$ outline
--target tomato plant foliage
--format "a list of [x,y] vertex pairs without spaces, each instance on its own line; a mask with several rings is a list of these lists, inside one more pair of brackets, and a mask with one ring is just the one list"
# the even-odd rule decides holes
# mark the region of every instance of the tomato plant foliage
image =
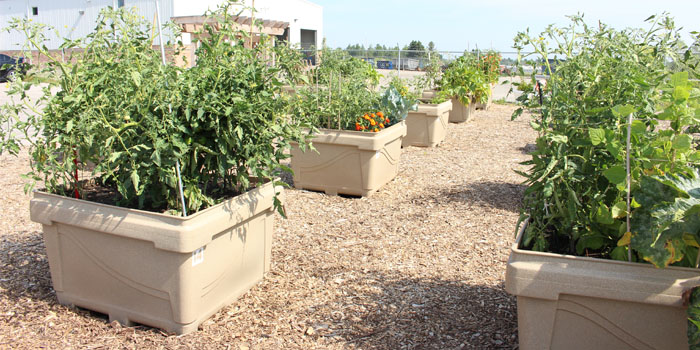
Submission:
[[[552,26],[535,37],[524,31],[515,37],[515,47],[533,49],[544,61],[550,75],[542,105],[537,98],[524,99],[525,104],[537,112],[531,125],[539,134],[531,160],[526,162],[532,168],[524,174],[530,187],[526,190],[521,220],[531,218],[522,245],[537,250],[628,260],[628,244],[617,244],[626,241],[626,216],[641,217],[646,207],[638,201],[634,202],[637,212],[627,213],[626,198],[626,158],[627,118],[632,113],[635,119],[630,126],[632,193],[641,195],[640,181],[646,177],[673,173],[679,176],[692,176],[698,160],[698,152],[691,144],[688,127],[698,124],[697,87],[688,79],[688,48],[683,45],[671,19],[663,16],[650,18],[651,27],[647,30],[615,30],[604,25],[589,27],[580,16],[573,16],[570,26],[562,28]],[[632,224],[632,242],[644,236],[642,227]],[[659,262],[650,258],[648,250],[638,251],[631,257]],[[548,59],[554,55],[558,56],[556,72],[552,70]],[[669,62],[673,62],[677,70],[686,72],[672,72]],[[682,252],[678,252],[673,260],[679,263]]]
[[[268,45],[264,36],[261,44],[253,48],[244,47],[248,35],[236,29],[228,3],[209,15],[196,54],[197,64],[188,69],[162,64],[160,53],[152,47],[154,28],[129,9],[106,10],[101,13],[95,30],[85,38],[65,41],[61,48],[74,53],[64,61],[51,56],[44,44],[48,28],[27,20],[14,19],[12,28],[25,34],[29,46],[48,59],[48,64],[33,69],[26,80],[14,82],[9,92],[16,100],[2,107],[2,122],[11,126],[11,131],[4,133],[0,149],[16,153],[22,140],[29,142],[33,169],[27,176],[33,181],[43,181],[49,192],[67,194],[84,192],[84,183],[75,180],[75,170],[89,171],[101,186],[114,189],[118,193],[115,204],[128,207],[177,212],[181,210],[175,165],[181,165],[184,191],[188,212],[194,212],[255,186],[255,179],[274,179],[286,168],[280,164],[291,141],[305,144],[308,138],[304,130],[309,125],[289,112],[290,105],[279,97],[283,81],[301,79],[301,55],[287,46]],[[40,81],[49,81],[39,101],[31,101],[24,92]]]

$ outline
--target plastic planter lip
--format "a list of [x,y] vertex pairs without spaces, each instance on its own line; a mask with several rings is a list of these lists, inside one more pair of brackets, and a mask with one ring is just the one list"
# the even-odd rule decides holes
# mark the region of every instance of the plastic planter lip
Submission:
[[550,348],[585,349],[589,348],[604,349],[632,348],[637,349],[687,349],[686,318],[682,297],[684,291],[700,284],[700,273],[697,269],[673,267],[658,269],[649,264],[628,262],[532,251],[518,248],[527,225],[524,225],[511,248],[506,274],[506,291],[518,297],[518,315],[520,348],[524,350]]
[[181,334],[196,331],[198,326],[211,315],[232,302],[262,279],[265,272],[269,270],[274,217],[273,197],[276,191],[283,200],[282,188],[267,182],[247,192],[189,216],[183,217],[107,205],[35,191],[30,207],[31,219],[42,224],[53,287],[61,304],[76,305],[109,315],[110,321],[116,320],[125,324],[136,322]]
[[321,129],[313,136],[312,143],[317,152],[308,150],[303,153],[296,143],[292,143],[292,154],[291,167],[294,172],[294,187],[302,189],[322,191],[330,195],[341,194],[359,196],[369,196],[394,178],[398,172],[398,167],[401,151],[401,142],[406,133],[406,125],[403,121],[376,133],[329,129]]

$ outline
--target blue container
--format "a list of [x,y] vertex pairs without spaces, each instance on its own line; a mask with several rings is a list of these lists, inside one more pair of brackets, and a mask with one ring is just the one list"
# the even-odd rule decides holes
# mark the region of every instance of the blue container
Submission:
[[394,67],[394,65],[392,61],[377,61],[377,68],[382,69],[393,69]]

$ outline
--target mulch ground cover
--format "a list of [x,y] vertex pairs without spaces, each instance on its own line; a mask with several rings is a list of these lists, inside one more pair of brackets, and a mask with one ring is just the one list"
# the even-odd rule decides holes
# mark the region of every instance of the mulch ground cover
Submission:
[[488,111],[478,111],[474,119],[464,124],[450,124],[445,142],[436,148],[404,148],[398,177],[369,198],[349,198],[293,189],[287,190],[287,220],[277,217],[271,271],[261,283],[203,323],[199,331],[179,337],[147,326],[126,327],[108,321],[105,315],[58,304],[52,286],[40,225],[29,221],[29,195],[23,194],[24,181],[18,176],[29,169],[29,156],[0,156],[0,334],[0,348],[23,349],[441,349],[517,349],[517,316],[515,299],[504,291],[505,270],[524,187],[514,169],[525,169],[518,163],[527,159],[536,135],[528,126],[528,116],[510,122],[513,106],[495,105]]

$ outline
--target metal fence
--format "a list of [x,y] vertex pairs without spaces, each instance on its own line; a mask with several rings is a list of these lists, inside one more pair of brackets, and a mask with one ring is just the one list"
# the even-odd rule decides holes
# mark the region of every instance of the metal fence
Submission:
[[[432,58],[437,55],[444,65],[448,64],[452,61],[461,56],[468,51],[445,51],[391,50],[359,50],[349,49],[345,51],[351,56],[365,61],[371,64],[378,69],[383,69],[415,71],[420,71],[425,70]],[[501,63],[501,69],[505,71],[511,71],[515,69],[518,53],[511,51],[491,51],[500,53],[502,58]],[[525,67],[525,73],[530,74],[533,70],[539,73],[543,68],[539,66]],[[478,54],[485,53],[486,51],[477,50],[469,51]]]

